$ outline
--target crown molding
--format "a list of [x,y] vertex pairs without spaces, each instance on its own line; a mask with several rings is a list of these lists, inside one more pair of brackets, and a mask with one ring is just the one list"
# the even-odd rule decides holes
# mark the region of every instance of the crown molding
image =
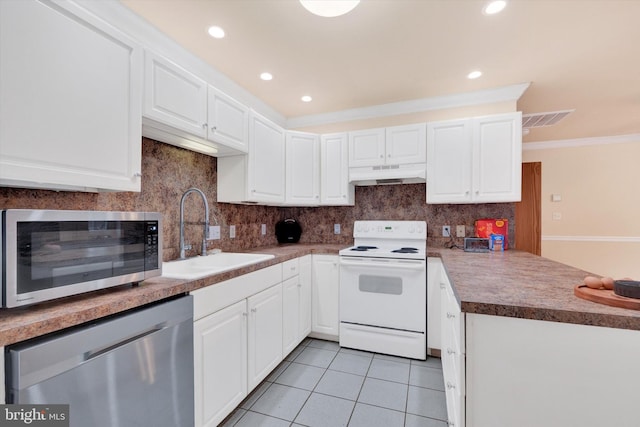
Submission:
[[345,122],[359,120],[437,110],[518,100],[531,83],[519,84],[465,93],[418,99],[407,101],[383,104],[367,107],[350,109],[320,114],[291,117],[287,119],[287,128],[291,129]]
[[622,135],[601,137],[579,138],[577,139],[555,140],[523,143],[523,151],[528,151],[549,149],[566,148],[601,145],[608,145],[624,143],[640,143],[640,134],[630,134],[626,135]]

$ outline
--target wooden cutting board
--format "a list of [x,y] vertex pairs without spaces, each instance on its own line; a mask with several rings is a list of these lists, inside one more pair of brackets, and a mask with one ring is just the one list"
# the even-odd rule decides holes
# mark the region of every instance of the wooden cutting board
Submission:
[[574,293],[577,297],[594,302],[616,307],[629,309],[640,310],[640,299],[638,299],[620,296],[614,293],[613,290],[599,289],[592,289],[583,284],[574,286]]

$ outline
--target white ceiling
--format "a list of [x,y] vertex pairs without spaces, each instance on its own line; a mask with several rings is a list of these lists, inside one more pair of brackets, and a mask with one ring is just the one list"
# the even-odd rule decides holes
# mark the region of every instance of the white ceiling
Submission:
[[[537,141],[640,133],[640,0],[511,0],[503,12],[494,16],[482,15],[483,0],[365,0],[349,14],[335,18],[322,18],[310,14],[295,0],[121,0],[124,4],[189,50],[225,74],[287,118],[365,107],[381,104],[476,91],[527,82],[532,82],[517,105],[524,114],[571,109],[577,110],[553,127],[533,129],[524,141]],[[206,33],[210,25],[222,26],[228,36],[216,41]],[[475,69],[483,70],[483,76],[476,80],[466,80],[466,74]],[[259,73],[270,71],[275,76],[271,82],[260,81]],[[311,103],[303,103],[299,98],[306,93],[314,98]]]

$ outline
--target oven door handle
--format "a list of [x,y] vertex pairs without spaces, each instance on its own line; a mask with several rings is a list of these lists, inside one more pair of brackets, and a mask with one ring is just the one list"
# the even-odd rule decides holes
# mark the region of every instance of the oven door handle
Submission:
[[340,260],[340,266],[357,267],[375,267],[390,268],[410,270],[419,270],[424,269],[424,265],[421,261],[414,263],[399,263],[395,262],[355,261]]

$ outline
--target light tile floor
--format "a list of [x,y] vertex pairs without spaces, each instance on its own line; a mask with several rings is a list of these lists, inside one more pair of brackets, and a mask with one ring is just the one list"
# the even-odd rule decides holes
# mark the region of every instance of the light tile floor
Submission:
[[335,427],[345,426],[356,427],[446,427],[446,406],[441,361],[437,358],[428,358],[425,362],[342,348],[334,342],[306,338],[274,371],[269,377],[250,394],[222,425],[226,427],[272,427],[286,426]]

